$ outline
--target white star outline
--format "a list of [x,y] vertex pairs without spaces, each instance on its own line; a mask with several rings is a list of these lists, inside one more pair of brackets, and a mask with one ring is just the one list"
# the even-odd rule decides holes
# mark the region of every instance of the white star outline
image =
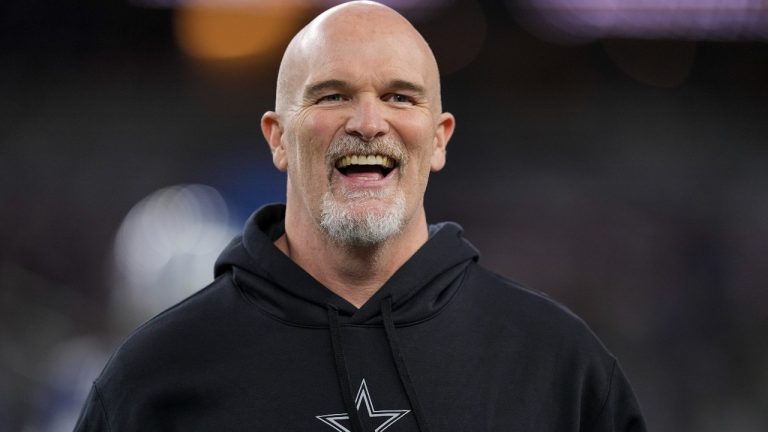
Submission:
[[[365,379],[363,379],[355,399],[355,408],[359,411],[361,404],[365,403],[367,411],[369,417],[390,417],[376,428],[374,432],[382,432],[410,412],[410,410],[375,410]],[[330,426],[338,432],[352,432],[340,424],[339,421],[344,420],[350,420],[349,413],[343,413],[341,414],[332,414],[316,416],[317,419]]]

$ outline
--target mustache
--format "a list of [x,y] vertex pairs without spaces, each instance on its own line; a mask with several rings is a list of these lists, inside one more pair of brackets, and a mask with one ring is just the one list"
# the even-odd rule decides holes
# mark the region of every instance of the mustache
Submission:
[[402,143],[398,140],[390,135],[380,137],[367,141],[353,135],[345,135],[332,141],[326,154],[326,161],[329,166],[335,166],[336,161],[345,156],[367,154],[383,155],[388,157],[395,161],[397,166],[404,166],[407,162],[407,154]]

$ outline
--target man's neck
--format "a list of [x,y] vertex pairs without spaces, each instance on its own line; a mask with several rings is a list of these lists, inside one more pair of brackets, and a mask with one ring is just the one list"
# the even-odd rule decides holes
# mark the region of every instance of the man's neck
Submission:
[[421,209],[409,222],[401,233],[380,244],[369,247],[349,247],[332,241],[314,224],[297,224],[286,216],[286,233],[274,242],[279,249],[317,280],[329,289],[355,306],[359,308],[385,284],[391,277],[428,239],[428,229],[424,213]]

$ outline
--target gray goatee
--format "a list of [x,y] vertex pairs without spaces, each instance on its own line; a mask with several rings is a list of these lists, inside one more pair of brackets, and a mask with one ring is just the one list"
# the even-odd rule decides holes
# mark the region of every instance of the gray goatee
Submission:
[[[394,197],[386,197],[391,191],[379,190],[347,191],[337,187],[334,193],[326,192],[322,198],[319,225],[332,241],[350,247],[368,247],[380,244],[401,232],[405,223],[405,198],[402,191],[396,191]],[[353,154],[378,154],[387,156],[397,161],[402,176],[402,169],[407,162],[407,157],[400,142],[390,136],[367,141],[348,135],[332,142],[327,154],[327,162],[331,168],[340,157]],[[374,199],[388,199],[393,201],[383,212],[360,210],[360,206],[364,206],[366,201]]]

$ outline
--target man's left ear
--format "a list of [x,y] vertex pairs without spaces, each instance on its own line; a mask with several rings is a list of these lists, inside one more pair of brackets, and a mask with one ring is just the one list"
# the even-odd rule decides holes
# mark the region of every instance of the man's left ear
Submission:
[[445,112],[440,114],[434,138],[434,147],[431,159],[431,171],[435,172],[440,170],[444,167],[446,160],[446,147],[454,131],[455,125],[455,119],[452,114]]

